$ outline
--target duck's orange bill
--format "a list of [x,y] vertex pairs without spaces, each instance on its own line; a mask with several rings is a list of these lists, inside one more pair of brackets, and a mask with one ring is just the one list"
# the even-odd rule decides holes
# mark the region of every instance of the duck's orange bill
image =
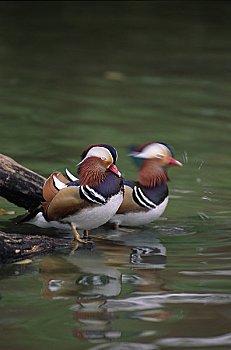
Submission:
[[111,164],[108,169],[112,172],[114,173],[119,177],[121,177],[121,173],[120,172],[116,166],[115,164]]
[[177,160],[172,157],[169,157],[168,160],[168,164],[170,165],[179,166],[183,166],[183,164]]

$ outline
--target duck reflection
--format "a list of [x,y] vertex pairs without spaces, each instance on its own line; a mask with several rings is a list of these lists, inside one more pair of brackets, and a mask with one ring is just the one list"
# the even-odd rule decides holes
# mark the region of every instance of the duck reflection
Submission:
[[[111,301],[115,300],[117,305],[128,297],[134,292],[150,293],[163,291],[163,280],[159,272],[164,269],[166,261],[166,249],[159,243],[152,244],[152,247],[145,247],[139,246],[133,247],[122,244],[119,241],[103,240],[96,244],[97,251],[79,250],[75,255],[62,255],[46,256],[41,260],[40,269],[40,278],[43,282],[43,287],[41,293],[44,298],[59,299],[76,299],[70,308],[77,323],[73,333],[75,337],[87,339],[92,342],[102,339],[113,339],[122,337],[122,330],[114,329],[114,321],[117,316],[117,307],[112,307]],[[155,312],[155,318],[164,319],[163,313]]]
[[139,265],[137,266],[153,269],[158,269],[165,268],[166,260],[166,248],[161,244],[156,244],[156,246],[151,248],[147,247],[138,247],[132,248],[132,252],[130,256],[130,260],[132,264]]
[[122,279],[122,275],[120,271],[114,267],[105,265],[101,254],[94,254],[87,252],[82,252],[78,251],[78,254],[74,256],[49,256],[44,258],[41,263],[40,270],[40,277],[44,284],[42,291],[42,295],[46,298],[59,299],[59,298],[66,299],[72,297],[77,297],[76,302],[70,307],[74,318],[77,322],[77,326],[73,331],[73,335],[80,338],[84,338],[94,340],[106,338],[109,339],[120,337],[120,332],[113,331],[111,321],[114,317],[112,311],[109,311],[105,305],[108,298],[116,297],[121,293]]
[[41,292],[43,297],[55,299],[87,295],[92,296],[99,296],[110,297],[119,295],[121,290],[121,272],[115,268],[104,265],[100,256],[96,254],[95,255],[89,252],[78,252],[78,255],[72,256],[67,256],[63,255],[57,256],[47,256],[43,258],[40,264],[40,278],[43,282],[44,285]]
[[132,248],[132,251],[130,255],[130,261],[133,266],[133,270],[135,271],[137,276],[144,282],[137,285],[137,292],[148,294],[157,293],[161,293],[165,290],[164,287],[164,282],[161,271],[165,268],[166,260],[166,248],[161,244],[155,244],[152,248],[146,247],[136,247]]
[[140,245],[141,239],[140,233],[136,234],[133,233],[124,237],[122,243],[117,237],[113,242],[110,240],[104,239],[100,242],[96,243],[97,247],[104,253],[104,260],[107,265],[118,269],[123,272],[122,275],[122,288],[123,290],[129,285],[130,292],[161,293],[165,290],[165,282],[162,276],[162,271],[165,267],[167,257],[166,248],[156,239],[151,242],[149,237],[149,242],[146,235],[142,237],[142,242],[146,245]]
[[111,321],[115,318],[114,313],[108,310],[105,306],[107,300],[100,297],[85,297],[83,298],[79,298],[76,303],[72,308],[73,313],[75,320],[77,320],[79,325],[73,332],[74,336],[90,340],[118,338],[122,335],[120,331],[114,331],[112,325]]

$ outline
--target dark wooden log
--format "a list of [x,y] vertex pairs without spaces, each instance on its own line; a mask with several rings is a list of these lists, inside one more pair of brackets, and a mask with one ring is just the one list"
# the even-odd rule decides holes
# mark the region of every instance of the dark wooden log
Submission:
[[0,195],[18,206],[27,209],[32,209],[37,207],[40,203],[42,199],[42,187],[44,183],[45,178],[19,164],[9,157],[2,154],[0,154]]
[[17,262],[23,260],[28,259],[36,255],[47,254],[58,250],[59,249],[69,248],[69,252],[73,241],[66,239],[60,238],[56,238],[45,236],[32,235],[14,234],[5,233],[0,230],[0,263],[8,263]]

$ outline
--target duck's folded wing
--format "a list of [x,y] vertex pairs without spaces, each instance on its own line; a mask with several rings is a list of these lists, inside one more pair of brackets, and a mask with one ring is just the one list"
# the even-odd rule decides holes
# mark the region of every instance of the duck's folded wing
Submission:
[[120,207],[117,212],[117,214],[124,214],[130,212],[135,212],[140,210],[140,206],[134,201],[133,196],[133,187],[129,185],[128,184],[124,184],[124,198],[122,203]]
[[48,178],[45,182],[43,188],[43,197],[45,201],[45,202],[50,203],[59,191],[55,186],[54,183],[53,176],[54,176],[59,179],[59,180],[65,184],[69,183],[70,181],[60,172],[53,172]]
[[79,188],[80,187],[75,186],[72,186],[64,188],[56,194],[45,210],[46,212],[46,217],[48,221],[57,221],[61,220],[67,216],[72,215],[85,207],[87,203],[80,197]]

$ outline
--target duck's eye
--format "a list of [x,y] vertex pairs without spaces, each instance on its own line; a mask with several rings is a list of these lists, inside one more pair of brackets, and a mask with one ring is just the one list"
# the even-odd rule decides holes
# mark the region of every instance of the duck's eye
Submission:
[[100,158],[104,161],[106,161],[106,157],[102,157]]
[[156,154],[156,157],[160,159],[163,159],[164,157],[164,155],[162,154]]

